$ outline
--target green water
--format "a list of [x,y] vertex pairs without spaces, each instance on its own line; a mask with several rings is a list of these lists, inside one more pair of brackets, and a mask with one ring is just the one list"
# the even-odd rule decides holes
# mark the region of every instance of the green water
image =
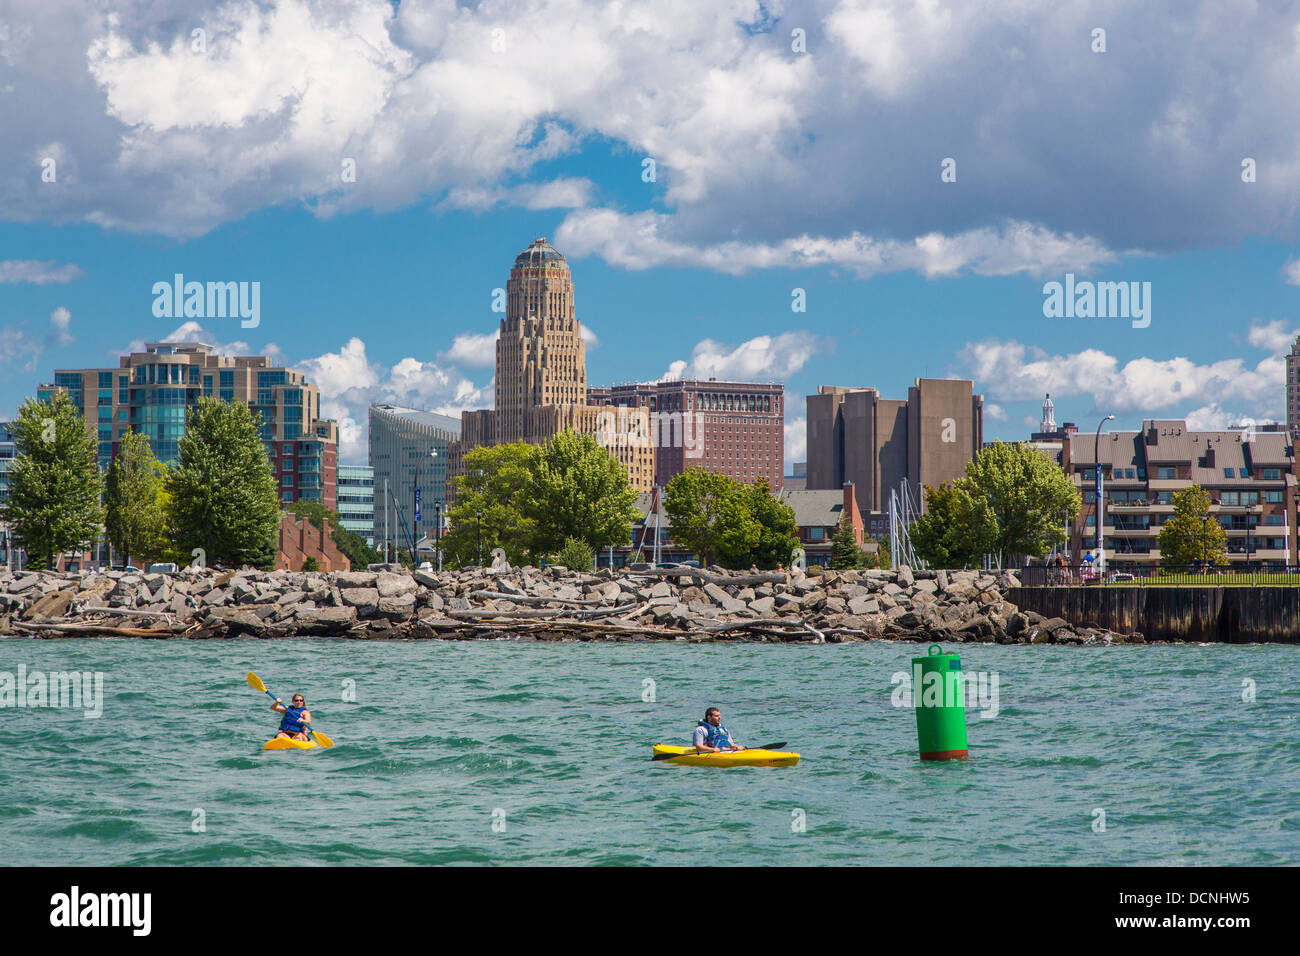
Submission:
[[[923,646],[888,643],[811,646],[712,644],[363,643],[327,640],[168,642],[105,639],[21,640],[0,640],[0,671],[104,671],[103,716],[95,720],[69,709],[0,708],[0,864],[649,864],[1116,865],[1295,864],[1300,852],[1300,648],[1280,646],[1181,646],[1086,648],[959,646],[965,670],[998,673],[1001,712],[990,720],[967,713],[971,761],[924,765],[917,760],[914,713],[891,705],[892,679]],[[795,768],[694,769],[649,762],[651,743],[684,742],[705,706],[717,703],[735,738],[751,745],[786,739],[804,758]],[[267,699],[243,683],[252,669],[282,698],[300,690],[335,748],[274,753],[259,750],[278,724]],[[1256,682],[1257,701],[1242,702],[1243,678]],[[346,681],[355,681],[356,703],[343,702]],[[206,829],[194,833],[197,808]]]

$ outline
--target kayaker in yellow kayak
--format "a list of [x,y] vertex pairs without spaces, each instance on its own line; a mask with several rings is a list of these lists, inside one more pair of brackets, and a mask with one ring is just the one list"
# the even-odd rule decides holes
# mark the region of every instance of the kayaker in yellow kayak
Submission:
[[745,748],[733,741],[728,731],[722,723],[720,711],[717,707],[710,707],[695,729],[693,739],[693,745],[699,752],[710,753],[725,751],[741,751]]
[[303,741],[311,740],[306,730],[311,721],[311,715],[305,708],[305,700],[302,694],[295,694],[292,698],[291,706],[285,706],[278,697],[270,707],[274,712],[283,714],[277,738],[288,738]]

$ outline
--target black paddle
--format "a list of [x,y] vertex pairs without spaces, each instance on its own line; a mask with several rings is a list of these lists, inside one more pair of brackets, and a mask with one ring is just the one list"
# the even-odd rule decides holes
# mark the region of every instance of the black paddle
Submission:
[[[652,756],[652,761],[664,760],[682,756],[695,755],[709,752],[701,751],[697,748],[691,748],[682,753],[668,753],[656,754]],[[775,750],[781,747],[786,746],[787,742],[778,742],[770,744],[756,747],[745,748],[745,750]]]

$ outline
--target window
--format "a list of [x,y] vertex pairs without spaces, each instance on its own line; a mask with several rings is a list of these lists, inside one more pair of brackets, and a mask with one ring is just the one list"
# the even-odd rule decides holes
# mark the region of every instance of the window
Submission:
[[1264,526],[1283,526],[1285,523],[1285,516],[1280,514],[1273,514],[1264,516]]
[[1234,468],[1225,468],[1225,478],[1234,478]]
[[293,495],[291,491],[286,491],[282,493],[282,502],[293,502]]
[[1124,477],[1128,479],[1133,479],[1135,476],[1135,472],[1133,468],[1126,468],[1124,471]]
[[1172,467],[1162,467],[1157,469],[1157,478],[1161,480],[1172,480],[1176,478],[1176,469]]
[[1284,493],[1280,490],[1269,490],[1265,492],[1265,501],[1269,503],[1282,503],[1284,499]]
[[1271,469],[1267,468],[1262,470],[1262,480],[1281,480],[1281,473],[1280,469]]
[[1240,506],[1240,492],[1223,491],[1220,496],[1220,504],[1224,506]]
[[113,385],[113,372],[98,372],[98,388],[103,389],[111,389]]
[[823,540],[824,536],[824,529],[821,527],[811,527],[809,535],[810,540]]
[[284,474],[282,477],[282,486],[287,487],[291,487],[294,482],[294,478],[292,474]]

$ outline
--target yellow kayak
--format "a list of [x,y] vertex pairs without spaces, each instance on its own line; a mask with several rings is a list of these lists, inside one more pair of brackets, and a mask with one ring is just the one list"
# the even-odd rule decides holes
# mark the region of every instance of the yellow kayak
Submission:
[[665,759],[660,762],[667,763],[700,766],[728,767],[747,766],[775,767],[796,765],[800,759],[800,753],[755,749],[729,752],[707,753],[694,753],[692,748],[670,745],[654,745],[653,750],[656,755],[673,753],[682,755]]
[[270,740],[265,743],[262,750],[309,749],[316,748],[318,745],[315,740],[303,741],[287,738],[276,737]]

